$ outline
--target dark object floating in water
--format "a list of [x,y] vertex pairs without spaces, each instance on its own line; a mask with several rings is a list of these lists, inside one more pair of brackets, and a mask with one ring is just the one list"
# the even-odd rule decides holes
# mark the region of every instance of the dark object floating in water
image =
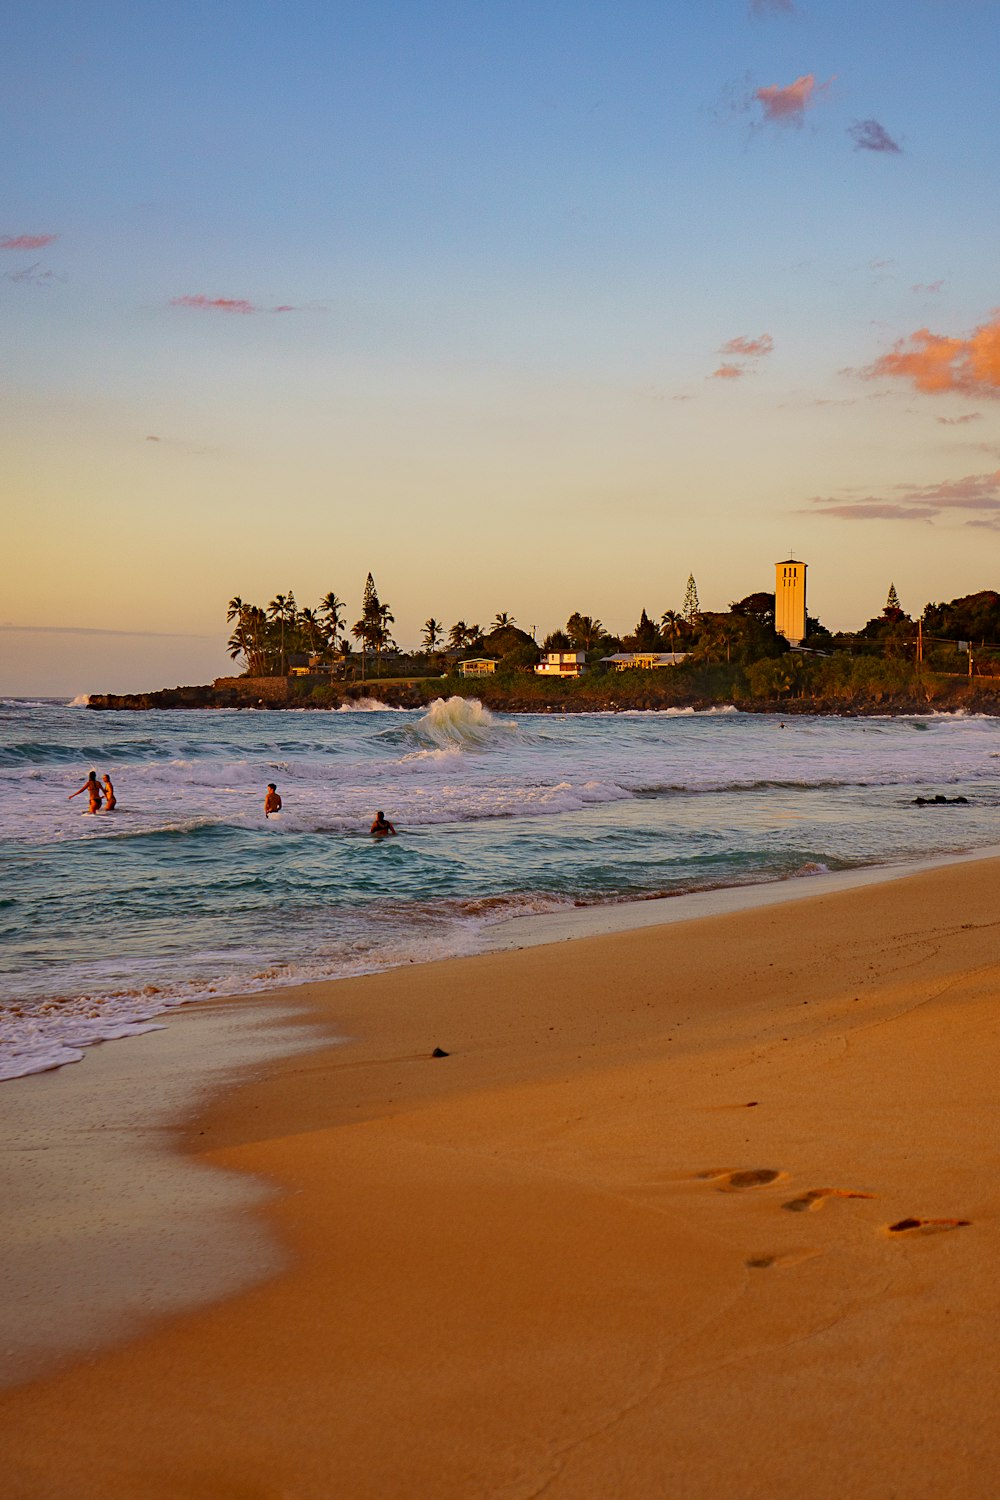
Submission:
[[938,794],[933,797],[926,797],[918,796],[913,799],[913,805],[923,806],[930,805],[968,805],[968,800],[963,794],[953,798],[949,798],[941,794]]
[[441,1058],[449,1056],[449,1053],[439,1047],[435,1047],[431,1055],[434,1058]]

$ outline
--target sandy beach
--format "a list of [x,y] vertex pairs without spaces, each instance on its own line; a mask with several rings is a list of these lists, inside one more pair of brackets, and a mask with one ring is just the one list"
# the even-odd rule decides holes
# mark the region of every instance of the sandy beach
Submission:
[[[3,1494],[11,1500],[197,1500],[211,1496],[326,1500],[669,1496],[676,1500],[995,1495],[1000,1487],[997,1257],[1000,1247],[997,1129],[1000,860],[980,860],[765,908],[404,969],[295,991],[295,1002],[332,1042],[258,1068],[187,1122],[181,1140],[192,1161],[265,1179],[275,1191],[243,1214],[281,1248],[280,1267],[209,1305],[162,1317],[141,1336],[0,1397]],[[74,1293],[89,1296],[84,1258]]]

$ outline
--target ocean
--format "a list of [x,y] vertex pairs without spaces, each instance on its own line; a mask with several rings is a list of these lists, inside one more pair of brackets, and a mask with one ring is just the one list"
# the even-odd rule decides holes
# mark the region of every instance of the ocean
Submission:
[[[479,951],[496,925],[511,917],[914,861],[1000,844],[1000,719],[954,715],[852,719],[689,712],[503,716],[455,697],[408,713],[369,703],[338,711],[95,712],[62,702],[0,699],[0,1079],[79,1061],[88,1044],[150,1029],[174,1005]],[[86,796],[67,800],[92,768],[112,776],[119,804],[113,812],[89,815]],[[367,830],[378,808],[397,826],[398,838],[373,841]],[[271,780],[284,800],[280,817],[264,819],[262,799]],[[968,805],[915,806],[915,796],[966,796]]]

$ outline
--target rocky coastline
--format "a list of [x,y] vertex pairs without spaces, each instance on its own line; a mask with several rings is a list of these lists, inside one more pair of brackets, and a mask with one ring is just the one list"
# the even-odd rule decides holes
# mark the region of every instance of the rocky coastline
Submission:
[[94,693],[86,706],[95,711],[200,710],[329,710],[375,700],[393,708],[417,709],[437,698],[458,694],[476,698],[493,711],[521,713],[585,713],[690,709],[698,712],[729,705],[743,712],[772,714],[784,717],[807,715],[872,716],[961,712],[1000,716],[1000,679],[939,678],[901,690],[821,696],[750,697],[730,681],[706,692],[702,684],[688,688],[678,675],[640,674],[602,675],[589,680],[543,682],[538,679],[445,677],[321,683],[292,678],[219,678],[213,684],[182,686],[132,694]]

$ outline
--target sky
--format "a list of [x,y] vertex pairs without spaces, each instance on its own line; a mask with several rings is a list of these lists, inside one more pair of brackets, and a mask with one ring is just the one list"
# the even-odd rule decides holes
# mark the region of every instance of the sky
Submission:
[[403,646],[417,645],[425,618],[487,622],[503,610],[541,637],[579,609],[617,632],[681,604],[689,573],[707,610],[773,585],[775,561],[792,554],[809,562],[809,610],[830,629],[856,628],[881,610],[892,581],[906,610],[1000,584],[1000,198],[995,191],[1000,140],[1000,0],[341,0],[248,0],[228,5],[38,1],[8,11],[0,63],[0,338],[0,451],[7,547],[0,606],[0,693],[80,694],[206,681],[227,671],[225,605],[234,594],[262,604],[291,589],[302,606],[334,589],[356,620],[369,569]]

